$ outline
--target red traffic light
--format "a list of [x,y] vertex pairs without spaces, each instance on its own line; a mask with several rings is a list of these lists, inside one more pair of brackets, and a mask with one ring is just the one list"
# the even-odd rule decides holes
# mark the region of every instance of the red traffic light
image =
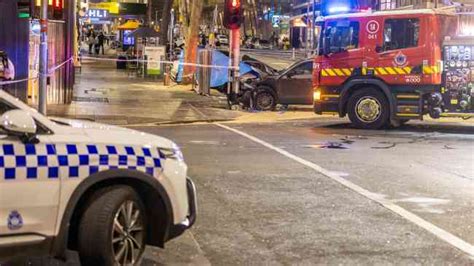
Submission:
[[224,26],[229,29],[236,29],[240,28],[240,26],[243,20],[241,2],[241,0],[225,0],[224,21]]
[[53,7],[56,9],[62,9],[63,5],[63,0],[53,0]]
[[232,0],[231,2],[231,6],[234,8],[240,7],[240,0]]

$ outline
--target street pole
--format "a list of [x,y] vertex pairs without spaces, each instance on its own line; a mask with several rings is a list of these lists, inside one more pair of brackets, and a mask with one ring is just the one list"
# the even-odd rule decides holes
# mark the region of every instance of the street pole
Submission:
[[40,39],[39,64],[39,104],[38,108],[40,113],[47,116],[47,89],[48,67],[48,37],[47,33],[48,27],[48,0],[41,0],[40,21],[40,32],[41,30]]
[[[310,43],[310,32],[311,28],[309,24],[308,26],[307,24],[306,31],[306,38],[305,53],[307,57],[308,55],[308,50]],[[310,3],[308,0],[306,14],[307,19],[306,22],[308,25],[309,20],[310,21],[309,17],[310,13]]]
[[239,78],[239,74],[240,52],[240,28],[236,29],[232,29],[231,32],[231,58],[232,62],[231,64],[233,68],[233,75],[232,79],[233,83],[233,91],[236,95],[238,94],[240,89]]
[[174,36],[174,22],[175,18],[174,9],[171,9],[170,27],[169,28],[169,35],[168,37],[170,45],[170,60],[173,60],[173,56]]
[[312,11],[313,11],[312,28],[312,35],[311,35],[313,40],[312,43],[312,49],[315,50],[317,45],[316,46],[317,39],[316,41],[316,36],[315,32],[316,26],[315,24],[316,20],[316,12],[315,8],[316,0],[313,0]]

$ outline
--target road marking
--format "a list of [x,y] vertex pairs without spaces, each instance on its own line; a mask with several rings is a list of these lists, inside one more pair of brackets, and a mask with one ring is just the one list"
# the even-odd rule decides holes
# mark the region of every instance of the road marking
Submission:
[[312,169],[350,189],[367,198],[379,204],[409,221],[424,229],[442,240],[473,257],[474,257],[474,245],[471,244],[443,229],[427,221],[413,213],[399,206],[375,193],[369,191],[359,186],[316,164],[306,160],[260,139],[241,131],[216,122],[215,125],[227,130],[235,133],[253,141],[297,162]]

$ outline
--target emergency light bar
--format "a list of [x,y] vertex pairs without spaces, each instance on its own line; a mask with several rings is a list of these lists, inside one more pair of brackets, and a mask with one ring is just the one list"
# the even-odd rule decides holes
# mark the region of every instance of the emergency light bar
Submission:
[[321,1],[321,12],[322,16],[341,14],[364,12],[368,10],[374,9],[374,3],[370,0],[341,0],[337,1]]

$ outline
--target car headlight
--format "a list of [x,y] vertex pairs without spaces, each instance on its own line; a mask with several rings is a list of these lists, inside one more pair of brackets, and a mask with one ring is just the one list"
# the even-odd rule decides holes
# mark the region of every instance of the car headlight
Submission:
[[182,152],[180,148],[179,148],[175,143],[172,148],[160,148],[160,151],[165,159],[171,159],[179,161],[184,161],[183,153]]

